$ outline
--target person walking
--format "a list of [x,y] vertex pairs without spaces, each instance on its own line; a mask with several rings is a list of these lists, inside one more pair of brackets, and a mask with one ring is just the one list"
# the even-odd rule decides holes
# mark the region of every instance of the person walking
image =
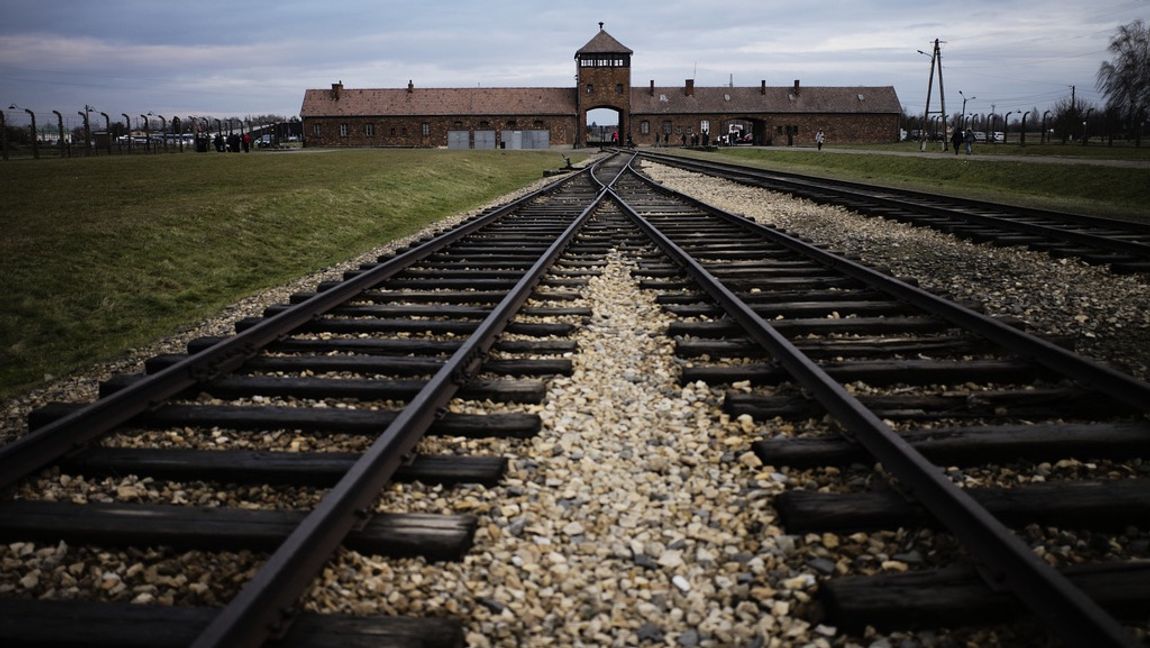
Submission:
[[959,153],[959,151],[961,146],[964,141],[964,135],[962,130],[956,128],[951,139],[953,144],[954,150],[956,157]]
[[965,144],[965,151],[967,155],[971,155],[972,153],[973,144],[975,140],[974,135],[972,130],[968,129],[965,132],[963,140]]
[[816,144],[818,152],[819,150],[820,152],[825,141],[825,133],[820,129],[816,132],[815,139]]

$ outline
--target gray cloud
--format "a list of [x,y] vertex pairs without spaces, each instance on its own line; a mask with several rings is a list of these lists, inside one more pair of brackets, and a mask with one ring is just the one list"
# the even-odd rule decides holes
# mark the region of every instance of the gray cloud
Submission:
[[943,38],[947,94],[953,102],[959,88],[980,98],[970,109],[988,110],[991,102],[1047,105],[1077,87],[1080,98],[1094,99],[1093,78],[1114,28],[1146,13],[1146,0],[1101,0],[1085,7],[1031,0],[968,0],[959,11],[940,12],[908,0],[816,0],[806,3],[732,0],[721,5],[695,0],[588,1],[575,5],[521,1],[493,2],[446,0],[433,4],[397,0],[324,2],[305,0],[243,2],[207,0],[184,6],[141,0],[6,0],[0,25],[0,101],[46,111],[56,108],[71,112],[87,103],[115,113],[148,111],[204,114],[297,113],[304,89],[342,80],[350,87],[398,87],[411,79],[419,86],[570,86],[574,80],[573,52],[594,35],[599,19],[623,43],[635,50],[633,77],[635,84],[677,85],[692,75],[699,85],[757,85],[759,78],[780,86],[800,78],[806,85],[894,85],[905,107],[921,112],[929,62],[914,51]]

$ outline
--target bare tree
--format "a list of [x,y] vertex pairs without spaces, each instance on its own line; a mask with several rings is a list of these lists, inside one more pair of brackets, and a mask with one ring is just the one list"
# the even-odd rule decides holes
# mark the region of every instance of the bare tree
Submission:
[[1150,104],[1150,29],[1139,19],[1129,24],[1120,26],[1111,40],[1109,49],[1114,59],[1102,63],[1097,74],[1096,87],[1106,96],[1107,108],[1115,111],[1133,129],[1137,143],[1141,145],[1142,120]]

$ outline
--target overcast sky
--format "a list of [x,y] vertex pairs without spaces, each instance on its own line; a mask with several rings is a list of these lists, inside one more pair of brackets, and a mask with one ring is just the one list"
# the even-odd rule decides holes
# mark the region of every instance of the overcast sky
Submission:
[[[187,3],[146,0],[0,0],[0,109],[13,104],[49,115],[52,108],[73,116],[87,104],[111,114],[215,115],[298,114],[306,88],[323,88],[340,79],[348,88],[405,87],[410,78],[417,87],[522,86],[572,87],[575,51],[593,37],[601,20],[609,33],[633,50],[632,83],[674,86],[693,76],[698,86],[757,86],[762,78],[771,86],[789,85],[798,78],[807,86],[894,85],[902,105],[913,113],[922,112],[931,60],[915,50],[930,52],[933,39],[941,38],[948,114],[961,108],[960,90],[976,100],[967,104],[968,113],[1045,108],[1077,87],[1077,97],[1100,103],[1094,78],[1115,28],[1139,18],[1150,22],[1150,0],[968,0],[947,4],[905,0],[730,0],[719,2],[697,0],[542,2],[512,0],[407,2],[394,0],[199,0]],[[11,121],[22,113],[8,110]]]

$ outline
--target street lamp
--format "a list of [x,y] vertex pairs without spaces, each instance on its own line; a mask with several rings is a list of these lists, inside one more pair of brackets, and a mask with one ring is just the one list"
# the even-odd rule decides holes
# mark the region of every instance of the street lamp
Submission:
[[963,98],[962,114],[965,115],[965,107],[968,101],[973,101],[978,98],[973,96],[968,98],[964,94],[962,90],[959,90],[959,93]]
[[100,113],[105,119],[106,130],[107,148],[108,154],[111,155],[112,153],[112,143],[111,141],[112,135],[110,127],[110,118],[108,114],[101,111]]
[[58,144],[60,151],[59,155],[62,160],[65,155],[65,145],[63,129],[63,123],[62,114],[56,110],[50,111],[58,117]]
[[1042,132],[1040,138],[1040,143],[1046,143],[1047,139],[1047,120],[1052,111],[1047,110],[1043,112],[1042,121]]
[[1008,140],[1009,124],[1009,117],[1014,111],[1008,111],[1004,119],[1003,143],[1005,144]]
[[1020,142],[1020,146],[1025,146],[1026,128],[1026,124],[1027,118],[1031,111],[1024,111],[1021,121]]
[[1083,137],[1082,144],[1084,147],[1087,143],[1088,137],[1088,121],[1092,112],[1093,112],[1093,107],[1088,108],[1083,119]]
[[124,116],[125,122],[126,135],[128,146],[128,153],[131,154],[132,148],[132,130],[130,122],[130,117],[126,113],[122,113],[123,118]]
[[[39,159],[38,143],[37,138],[37,133],[35,115],[32,110],[25,108],[21,108],[27,113],[28,113],[31,119],[31,124],[32,146],[34,159]],[[22,109],[13,104],[9,106],[10,110]]]

